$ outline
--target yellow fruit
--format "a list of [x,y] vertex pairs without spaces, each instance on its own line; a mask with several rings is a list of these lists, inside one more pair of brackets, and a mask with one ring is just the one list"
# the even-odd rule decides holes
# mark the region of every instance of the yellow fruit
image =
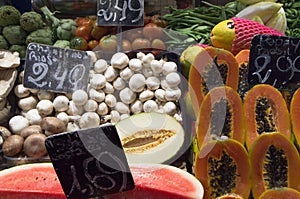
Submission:
[[203,50],[203,47],[196,45],[192,46],[190,46],[185,49],[182,53],[180,57],[180,61],[181,73],[182,73],[184,77],[188,78],[189,71],[191,66],[191,63],[193,63],[194,59],[195,58],[197,54]]
[[210,37],[210,39],[214,47],[221,48],[230,51],[232,50],[232,46],[235,36],[235,31],[234,27],[231,27],[229,26],[234,24],[233,20],[225,20],[214,26],[214,27],[211,32]]

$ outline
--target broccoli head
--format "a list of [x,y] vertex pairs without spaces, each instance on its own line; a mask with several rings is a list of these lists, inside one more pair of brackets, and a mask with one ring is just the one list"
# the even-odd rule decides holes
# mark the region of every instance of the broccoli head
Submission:
[[31,42],[37,43],[49,45],[53,45],[53,41],[52,39],[53,37],[52,32],[50,28],[42,28],[44,29],[39,29],[30,33],[27,37],[26,40],[26,44],[33,43]]
[[3,35],[11,45],[21,45],[25,44],[26,39],[27,35],[27,32],[19,25],[11,25],[9,26],[5,26],[2,33]]
[[9,49],[9,51],[13,53],[14,52],[18,52],[20,57],[21,58],[25,58],[26,54],[26,52],[27,46],[25,45],[11,45]]
[[38,29],[40,29],[42,28],[44,24],[42,16],[39,13],[32,11],[28,12],[26,12],[21,15],[20,20],[20,24],[23,29],[28,32],[32,32]]
[[6,40],[3,35],[0,35],[0,49],[7,49],[9,45],[7,41]]
[[20,19],[21,13],[14,7],[10,5],[5,5],[0,7],[0,26],[2,26],[17,25],[20,23]]

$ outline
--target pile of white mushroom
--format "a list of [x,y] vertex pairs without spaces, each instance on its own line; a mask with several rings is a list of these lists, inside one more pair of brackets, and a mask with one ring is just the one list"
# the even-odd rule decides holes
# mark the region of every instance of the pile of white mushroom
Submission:
[[[114,54],[109,62],[103,59],[97,59],[93,52],[89,52],[92,59],[89,81],[87,91],[82,90],[78,90],[71,94],[56,93],[49,91],[25,88],[22,82],[22,72],[13,92],[18,98],[18,105],[21,112],[9,120],[9,127],[11,134],[20,136],[23,143],[33,134],[35,134],[33,129],[46,136],[62,132],[67,132],[85,128],[90,128],[98,126],[105,123],[115,123],[131,115],[143,112],[156,112],[165,113],[175,117],[180,123],[182,120],[178,104],[181,95],[181,91],[180,87],[181,79],[177,71],[177,63],[164,59],[157,60],[152,53],[137,53],[135,57],[130,59],[127,54],[121,52]],[[44,152],[39,154],[25,153],[26,156],[37,157],[45,154]],[[5,153],[9,156],[14,156],[24,151],[24,143],[23,148],[16,153]]]

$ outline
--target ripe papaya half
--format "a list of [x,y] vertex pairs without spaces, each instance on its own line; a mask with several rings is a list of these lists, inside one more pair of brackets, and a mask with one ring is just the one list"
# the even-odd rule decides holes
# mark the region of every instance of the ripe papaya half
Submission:
[[226,136],[234,139],[238,141],[242,144],[244,144],[245,135],[244,132],[244,121],[243,108],[242,101],[237,91],[228,86],[219,86],[221,87],[216,87],[209,91],[207,95],[204,97],[203,102],[200,109],[200,113],[197,122],[197,131],[198,146],[201,147],[205,143],[211,139],[213,139],[216,137]]
[[291,131],[288,108],[285,101],[282,95],[279,90],[272,86],[267,84],[258,84],[251,88],[247,93],[244,99],[244,103],[243,104],[245,120],[246,134],[246,145],[249,150],[254,141],[260,134],[265,133],[273,132],[277,131],[283,134],[290,139],[291,137]]
[[267,190],[260,195],[259,199],[300,199],[300,192],[294,189],[285,187],[286,188],[281,188],[271,189]]
[[199,112],[201,104],[205,95],[214,87],[226,85],[232,87],[235,91],[238,86],[238,64],[233,54],[226,50],[210,46],[206,47],[196,55],[190,68],[188,81],[189,85],[189,90],[191,97],[191,99],[196,117],[198,117]]
[[239,69],[239,76],[238,87],[237,91],[243,99],[246,93],[249,89],[248,76],[248,66],[250,53],[250,49],[244,49],[239,52],[239,53],[235,55],[235,57],[238,63]]
[[274,189],[278,188],[289,187],[300,191],[300,174],[299,170],[300,166],[300,159],[299,154],[294,144],[285,136],[281,133],[277,132],[272,133],[268,133],[262,134],[256,139],[251,148],[249,152],[249,155],[252,173],[252,192],[254,199],[256,199],[265,191],[269,189]]
[[205,191],[204,194],[204,199],[208,199],[215,198],[219,197],[225,194],[232,193],[237,194],[243,198],[248,198],[250,194],[251,184],[251,173],[250,164],[247,151],[243,145],[239,142],[231,138],[225,138],[221,139],[218,139],[207,142],[200,150],[195,163],[195,175],[203,185]]
[[292,97],[290,105],[290,116],[292,125],[292,129],[298,145],[300,144],[300,88],[298,88],[294,93],[292,96]]

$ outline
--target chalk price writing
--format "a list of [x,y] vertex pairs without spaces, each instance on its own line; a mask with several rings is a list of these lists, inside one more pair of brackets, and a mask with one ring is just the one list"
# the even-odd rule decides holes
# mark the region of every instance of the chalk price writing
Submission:
[[113,24],[120,25],[142,25],[143,21],[144,11],[144,4],[143,0],[98,0],[98,9],[97,13],[98,19],[98,25],[115,25]]
[[250,53],[249,70],[250,74],[249,79],[250,83],[256,82],[259,83],[267,83],[279,88],[287,87],[290,83],[294,83],[299,80],[300,70],[300,39],[280,36],[275,36],[259,35],[253,39]]
[[87,85],[87,81],[89,69],[90,59],[86,52],[76,51],[77,50],[59,48],[45,45],[32,43],[28,46],[27,50],[27,54],[24,75],[24,85],[27,87],[62,92],[71,92],[80,89],[86,89]]

